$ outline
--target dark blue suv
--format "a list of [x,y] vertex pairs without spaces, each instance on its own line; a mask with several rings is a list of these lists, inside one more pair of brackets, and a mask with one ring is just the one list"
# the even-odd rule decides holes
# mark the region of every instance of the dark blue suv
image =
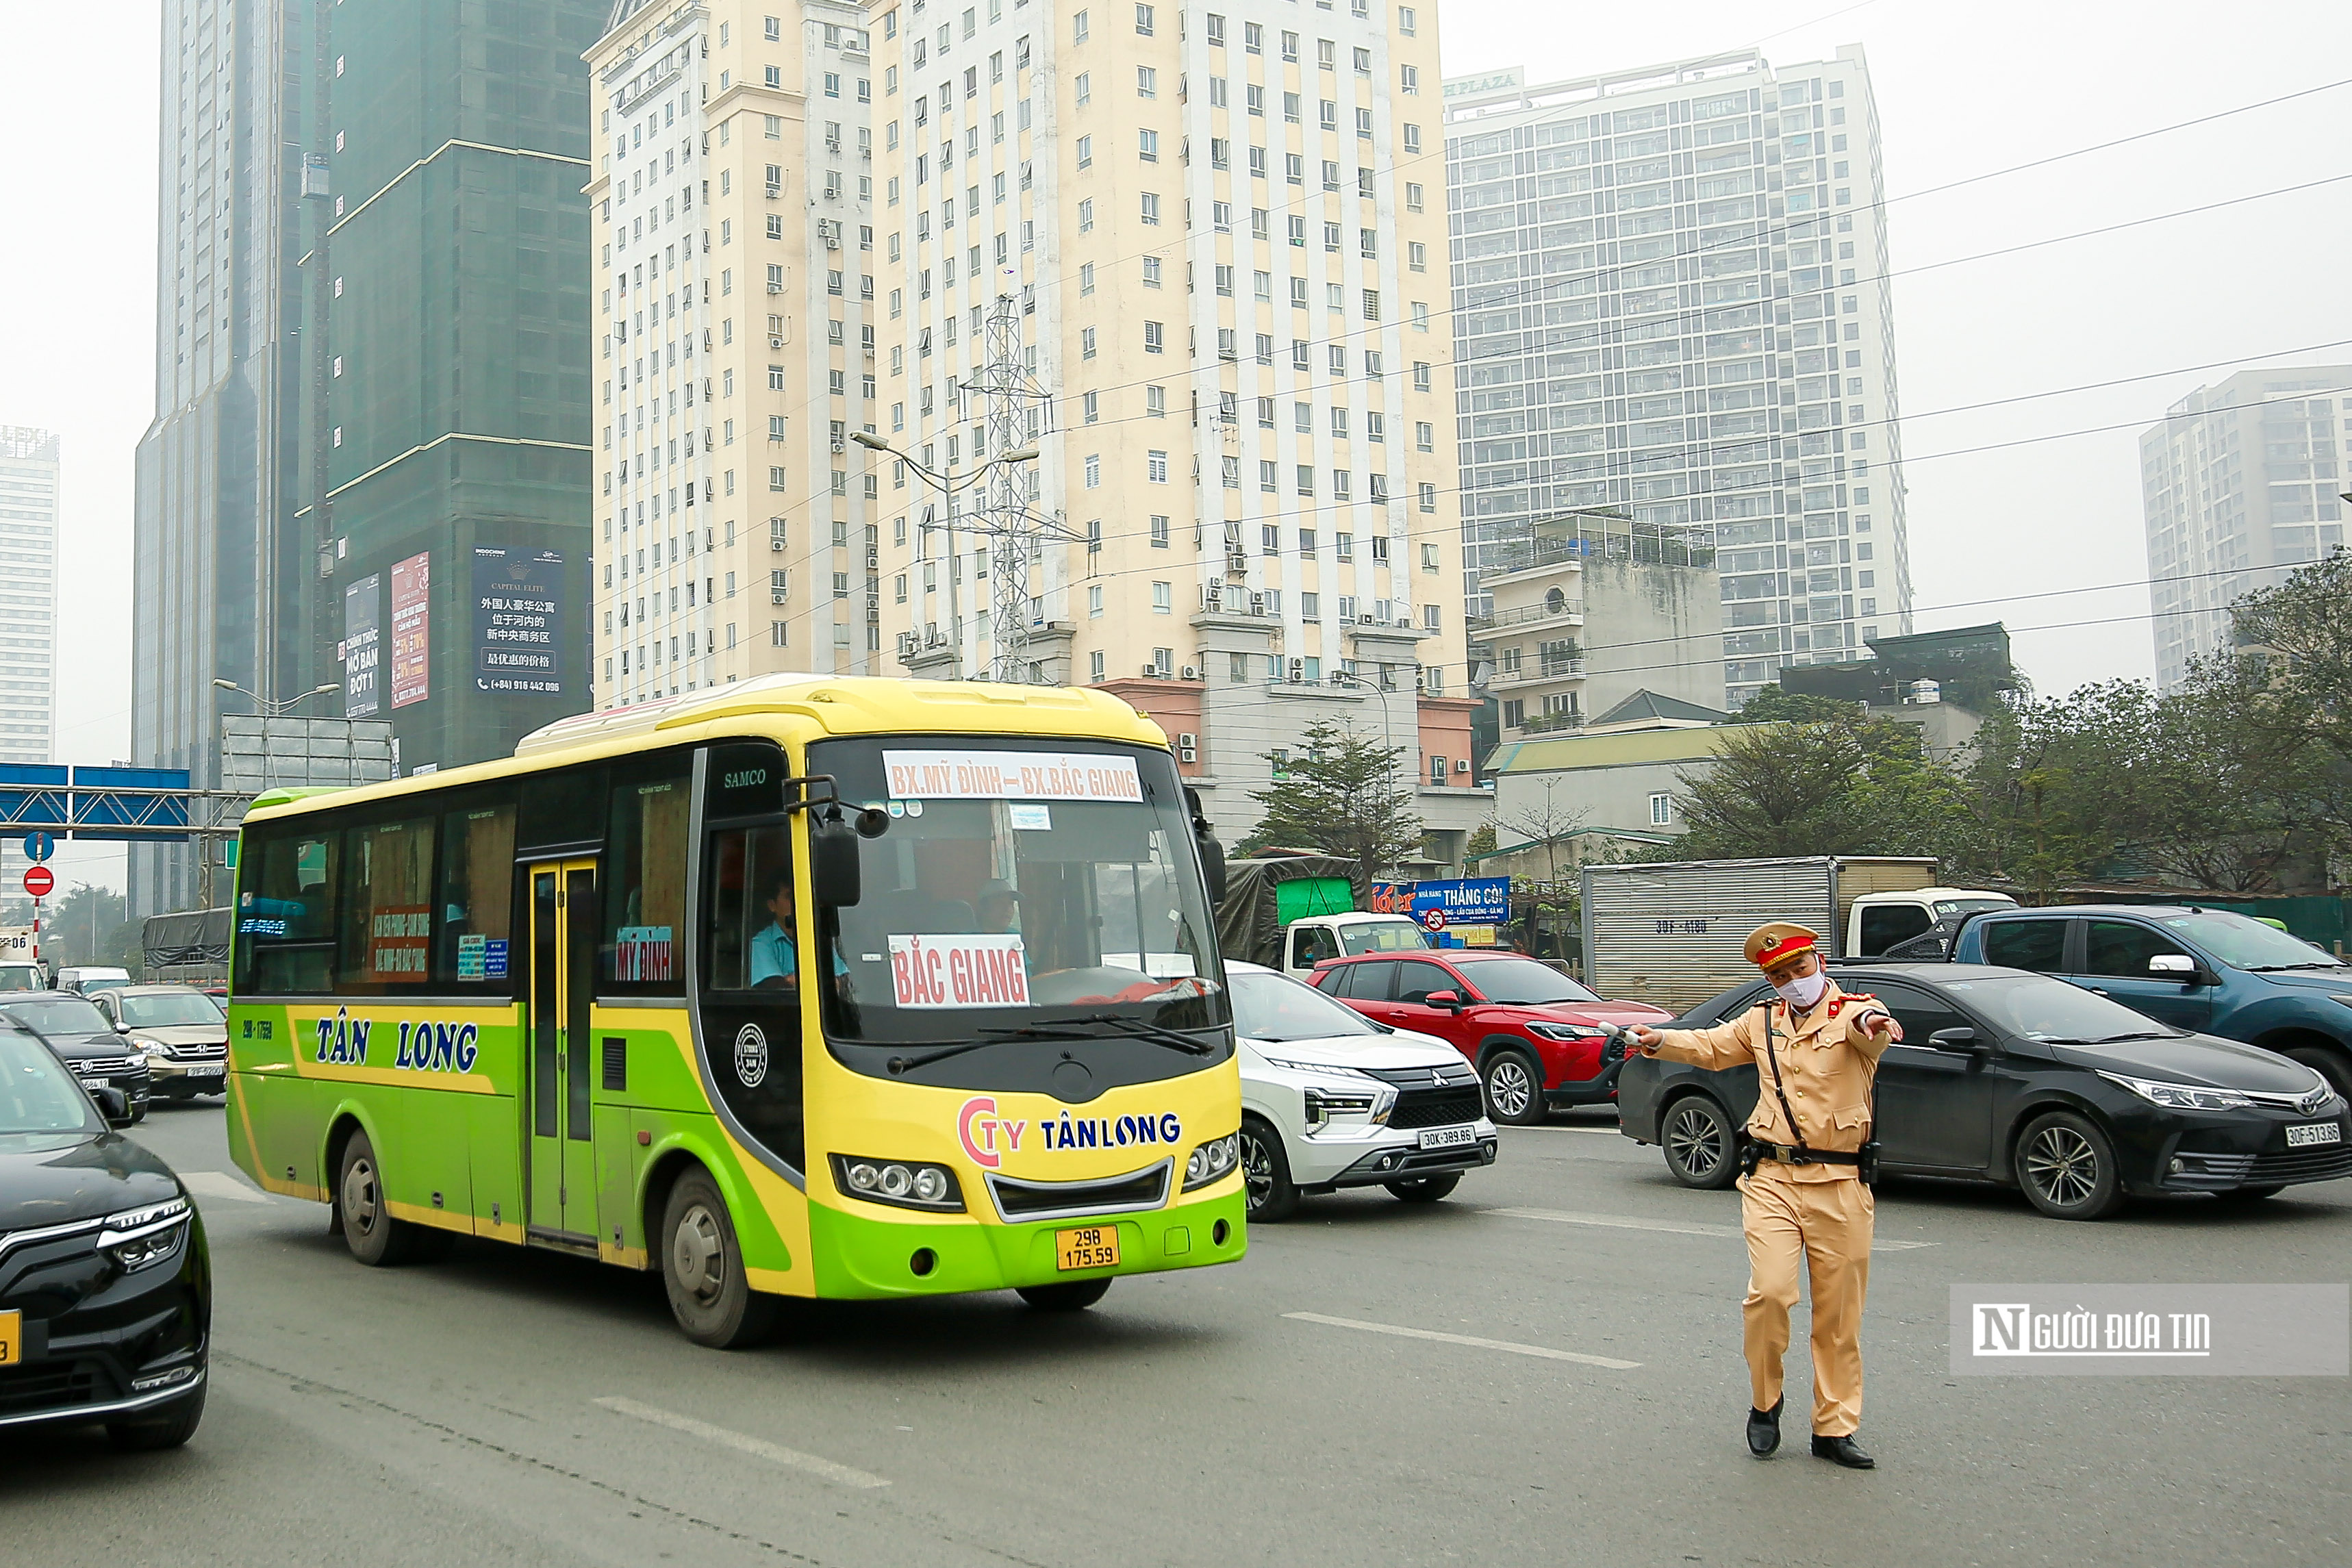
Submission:
[[2089,905],[1991,911],[1969,917],[1955,934],[1951,960],[2032,970],[2063,978],[2168,1025],[2269,1048],[2321,1072],[2339,1093],[2352,1099],[2352,968],[2311,943],[2234,911],[2171,905]]

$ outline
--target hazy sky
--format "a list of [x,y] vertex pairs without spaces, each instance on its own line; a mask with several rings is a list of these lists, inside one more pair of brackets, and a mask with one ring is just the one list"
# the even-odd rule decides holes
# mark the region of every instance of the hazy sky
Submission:
[[[1917,622],[1921,629],[2005,619],[2025,670],[2043,691],[2153,670],[2147,626],[2147,612],[2134,430],[2189,390],[2269,355],[2343,363],[2352,345],[2290,352],[2352,336],[2352,178],[2332,185],[1897,278],[1894,284]],[[1438,15],[1448,75],[1523,65],[1536,82],[1757,44],[1782,66],[1826,57],[1849,41],[1866,47],[1884,132],[1888,193],[1903,195],[2352,77],[2352,6],[2342,0],[2245,0],[2228,7],[1979,0],[1965,8],[1898,0],[1528,5],[1524,0],[1423,0]],[[139,0],[105,6],[110,75],[102,92],[65,62],[89,58],[89,7],[0,0],[0,95],[21,127],[72,127],[70,137],[21,136],[0,180],[0,421],[58,429],[64,438],[59,760],[100,763],[128,755],[133,449],[152,415],[159,6]],[[2352,173],[2352,85],[1891,207],[1895,266],[1906,269]],[[120,882],[120,850],[61,846],[59,879]],[[2139,375],[2149,379],[1938,417],[1934,411]],[[2136,428],[1968,455],[1935,455],[2118,422]],[[2120,582],[2120,589],[2024,597]]]

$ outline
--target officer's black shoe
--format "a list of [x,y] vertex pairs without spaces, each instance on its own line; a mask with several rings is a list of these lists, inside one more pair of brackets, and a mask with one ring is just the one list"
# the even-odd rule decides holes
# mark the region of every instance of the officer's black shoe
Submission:
[[1811,1451],[1814,1456],[1828,1458],[1843,1467],[1860,1469],[1874,1468],[1875,1459],[1857,1447],[1851,1436],[1829,1436],[1815,1435],[1811,1440]]
[[1750,1409],[1747,1420],[1746,1431],[1748,1443],[1753,1456],[1759,1458],[1769,1458],[1777,1449],[1780,1442],[1780,1417],[1785,1402],[1785,1397],[1768,1411]]

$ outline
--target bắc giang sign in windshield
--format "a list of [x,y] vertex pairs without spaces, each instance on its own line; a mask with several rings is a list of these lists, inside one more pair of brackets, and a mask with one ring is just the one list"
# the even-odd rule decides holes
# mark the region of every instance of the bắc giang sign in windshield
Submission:
[[883,753],[889,795],[905,799],[986,799],[1140,803],[1144,799],[1134,758],[1102,754],[889,749]]

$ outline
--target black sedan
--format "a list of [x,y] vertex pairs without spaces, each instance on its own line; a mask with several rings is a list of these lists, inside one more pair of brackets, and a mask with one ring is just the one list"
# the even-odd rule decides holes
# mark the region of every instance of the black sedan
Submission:
[[132,1125],[146,1116],[153,1084],[153,1074],[144,1052],[126,1040],[110,1018],[84,995],[54,991],[0,994],[0,1015],[37,1035],[65,1059],[86,1086],[109,1086],[121,1092],[128,1102]]
[[[2315,1070],[2263,1049],[2172,1028],[2063,980],[2008,968],[1943,964],[1837,966],[1840,987],[1876,994],[1902,1024],[1906,1042],[1888,1048],[1877,1071],[1877,1131],[1886,1172],[1986,1180],[2021,1189],[2043,1214],[2092,1220],[2113,1211],[2126,1195],[2212,1194],[2235,1200],[2268,1197],[2290,1184],[2352,1176],[2352,1110]],[[1735,1139],[1759,1096],[1758,1069],[1748,1066],[1718,1073],[1638,1056],[1624,1066],[1619,1082],[1621,1130],[1640,1142],[1662,1145],[1670,1172],[1687,1186],[1722,1188],[1736,1178]],[[1669,1026],[1710,1027],[1770,998],[1761,981],[1719,994]]]
[[109,1126],[129,1119],[121,1092],[102,1086],[88,1090],[37,1037],[0,1024],[0,1426],[103,1424],[119,1447],[176,1447],[194,1433],[205,1405],[211,1294],[208,1252],[199,1216],[180,1182],[163,1162]]

